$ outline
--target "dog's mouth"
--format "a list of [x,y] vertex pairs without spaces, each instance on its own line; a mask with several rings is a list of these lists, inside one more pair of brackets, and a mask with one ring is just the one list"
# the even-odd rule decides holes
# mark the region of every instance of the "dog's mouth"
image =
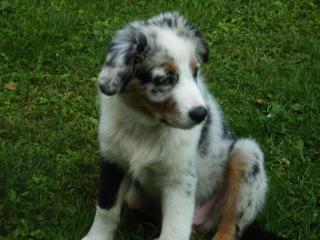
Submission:
[[168,121],[169,120],[163,117],[159,119],[161,123],[167,127],[175,128],[180,129],[186,129],[184,130],[190,129],[196,126],[198,124],[191,123],[193,122],[184,123],[184,124],[176,122],[172,122]]

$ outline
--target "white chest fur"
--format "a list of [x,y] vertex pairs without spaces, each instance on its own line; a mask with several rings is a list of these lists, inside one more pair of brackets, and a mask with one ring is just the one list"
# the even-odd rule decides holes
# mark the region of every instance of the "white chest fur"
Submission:
[[[122,105],[118,100],[111,100],[110,98],[102,99],[99,133],[100,148],[103,155],[107,155],[115,161],[128,169],[134,177],[138,176],[146,169],[156,167],[159,174],[168,171],[178,171],[178,169],[185,169],[190,162],[195,160],[195,155],[201,129],[201,125],[195,127],[195,128],[187,130],[172,128],[159,125],[146,125],[145,123],[139,124],[139,121],[144,121],[140,115],[136,116]],[[132,118],[139,117],[139,120]]]

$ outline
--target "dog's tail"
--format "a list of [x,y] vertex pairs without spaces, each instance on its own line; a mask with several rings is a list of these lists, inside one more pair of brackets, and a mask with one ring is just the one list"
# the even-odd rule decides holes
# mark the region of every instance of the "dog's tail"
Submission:
[[258,226],[258,224],[254,223],[253,223],[245,230],[241,238],[241,240],[288,240],[266,230],[265,230]]

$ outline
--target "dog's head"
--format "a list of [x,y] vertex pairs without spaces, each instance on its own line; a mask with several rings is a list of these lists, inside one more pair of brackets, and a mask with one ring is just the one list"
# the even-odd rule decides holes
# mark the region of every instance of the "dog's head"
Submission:
[[206,107],[198,85],[200,65],[208,61],[208,47],[206,41],[200,32],[183,17],[174,11],[173,13],[163,13],[144,22],[134,22],[126,26],[119,31],[109,47],[107,59],[99,76],[99,87],[102,93],[109,96],[118,94],[128,106],[146,115],[153,121],[158,121],[173,127],[182,128],[190,128],[203,121],[207,113]]

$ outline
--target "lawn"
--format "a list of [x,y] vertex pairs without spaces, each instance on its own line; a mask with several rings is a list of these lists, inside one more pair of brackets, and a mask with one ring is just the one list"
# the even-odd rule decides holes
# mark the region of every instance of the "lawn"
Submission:
[[[84,1],[59,0],[51,1],[0,1],[0,239],[78,239],[86,233],[93,220],[99,165],[99,156],[96,132],[98,115],[96,100],[96,77],[104,61],[106,47],[116,30],[128,22],[137,19],[145,19],[164,10],[178,10],[195,24],[204,34],[208,40],[211,53],[209,63],[205,67],[208,85],[222,106],[226,117],[238,135],[254,137],[259,141],[265,153],[270,186],[266,207],[258,220],[264,227],[292,239],[320,240],[320,126],[319,122],[320,100],[320,1],[226,1],[222,0],[188,1]],[[152,239],[158,231],[156,226],[137,221],[133,228],[131,221],[125,220],[117,233],[117,239]],[[133,214],[125,210],[124,216],[130,219]],[[200,239],[211,239],[207,236]]]

